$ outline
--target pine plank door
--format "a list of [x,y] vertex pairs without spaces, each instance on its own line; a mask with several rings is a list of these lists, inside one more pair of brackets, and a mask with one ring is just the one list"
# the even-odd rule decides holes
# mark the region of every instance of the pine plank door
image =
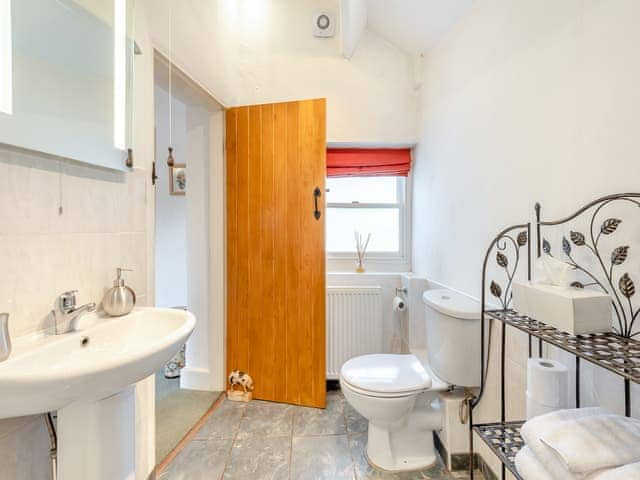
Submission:
[[325,222],[324,201],[326,166],[326,103],[323,99],[229,108],[226,113],[226,139],[227,319],[226,362],[227,372],[238,369],[250,374],[255,382],[254,398],[292,404],[324,408],[326,404],[325,325]]

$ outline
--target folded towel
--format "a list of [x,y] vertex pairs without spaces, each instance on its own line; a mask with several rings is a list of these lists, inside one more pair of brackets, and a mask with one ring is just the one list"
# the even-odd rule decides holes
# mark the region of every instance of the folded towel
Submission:
[[617,467],[640,461],[640,421],[635,419],[612,414],[603,414],[562,421],[557,423],[556,427],[544,433],[540,437],[541,442],[550,448],[563,461],[563,466],[572,473],[584,474]]
[[572,480],[578,478],[583,478],[586,480],[640,480],[640,462],[638,462],[615,468],[597,472],[585,477],[572,475],[570,472],[560,470],[554,473],[548,470],[548,463],[545,463],[538,458],[528,446],[524,446],[518,453],[515,458],[515,464],[518,472],[524,480]]
[[524,424],[521,430],[521,435],[526,444],[541,464],[543,464],[553,479],[562,480],[582,480],[587,476],[583,474],[571,474],[556,454],[547,446],[541,442],[540,438],[547,432],[557,427],[565,421],[574,419],[606,414],[611,414],[607,410],[597,407],[589,408],[561,410],[538,416],[531,419]]
[[529,447],[525,446],[518,453],[515,458],[515,464],[518,472],[524,480],[555,480],[549,472],[545,468],[539,460],[533,453]]
[[603,472],[600,472],[588,477],[588,480],[636,480],[640,479],[640,462],[633,463],[613,469],[610,469]]
[[591,407],[589,408],[569,409],[559,410],[538,416],[527,421],[523,426],[521,430],[522,435],[531,438],[539,439],[545,433],[556,428],[559,422],[600,415],[608,415],[612,412],[600,407]]

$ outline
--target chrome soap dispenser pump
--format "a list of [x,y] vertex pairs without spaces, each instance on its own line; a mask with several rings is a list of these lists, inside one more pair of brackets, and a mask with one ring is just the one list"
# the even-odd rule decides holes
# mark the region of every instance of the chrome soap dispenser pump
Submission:
[[11,341],[9,332],[8,328],[9,314],[7,313],[0,313],[0,362],[7,360],[11,352]]
[[136,301],[136,294],[130,287],[126,285],[123,276],[123,271],[132,271],[132,270],[121,268],[117,268],[117,277],[114,281],[114,286],[105,293],[102,303],[103,308],[106,313],[111,316],[120,316],[128,314],[134,308]]

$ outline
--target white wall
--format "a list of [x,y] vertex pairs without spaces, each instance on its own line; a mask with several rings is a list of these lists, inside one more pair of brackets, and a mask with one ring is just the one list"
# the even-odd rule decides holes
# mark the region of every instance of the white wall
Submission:
[[[640,175],[640,144],[637,140],[637,113],[640,109],[640,57],[637,52],[640,36],[636,21],[640,18],[640,3],[634,0],[584,0],[513,2],[509,0],[478,0],[467,17],[425,58],[422,89],[420,131],[414,175],[414,209],[413,252],[414,270],[436,281],[476,296],[480,293],[480,273],[483,252],[494,234],[503,226],[532,219],[534,202],[541,201],[546,218],[560,218],[593,198],[613,192],[638,191]],[[517,339],[509,342],[509,378],[514,380],[510,398],[523,399],[525,343]],[[587,372],[586,403],[601,401],[621,409],[622,381],[607,384],[608,394],[598,394],[588,388],[598,375]],[[484,401],[496,406],[495,399]],[[495,383],[489,388],[495,394]]]
[[[156,153],[157,157],[156,170],[158,177],[156,192],[155,256],[156,293],[155,300],[158,307],[170,307],[187,306],[188,291],[187,272],[187,201],[186,196],[169,195],[169,168],[166,162],[169,143],[169,97],[166,91],[156,85],[155,92],[155,105]],[[172,140],[176,164],[188,164],[187,119],[187,109],[184,103],[174,97],[172,104]]]
[[219,111],[210,117],[210,143],[209,182],[209,251],[210,265],[209,300],[211,317],[209,336],[209,346],[211,354],[209,358],[209,366],[212,389],[222,391],[226,388],[226,300],[226,290],[225,263],[226,259],[225,202],[226,196],[225,192],[226,178],[224,148],[224,111]]
[[[319,97],[327,97],[327,133],[329,142],[390,142],[411,143],[415,140],[417,111],[412,59],[379,37],[369,32],[364,33],[352,58],[348,60],[341,55],[340,24],[335,38],[321,39],[313,37],[311,31],[313,12],[328,10],[339,16],[339,0],[195,0],[173,4],[174,30],[174,60],[208,89],[226,106],[283,101]],[[154,40],[163,52],[169,52],[168,37],[169,0],[144,0],[151,24]]]
[[[194,333],[189,340],[187,348],[187,367],[181,373],[181,387],[203,390],[220,390],[219,379],[213,377],[211,364],[221,362],[216,355],[217,349],[213,348],[211,336],[212,325],[211,308],[213,298],[210,293],[210,254],[211,244],[209,238],[210,232],[209,195],[211,189],[216,187],[210,185],[209,171],[213,161],[211,157],[211,113],[202,107],[189,105],[187,109],[187,148],[189,157],[187,203],[187,231],[188,307],[198,317]],[[224,230],[224,224],[221,222],[215,225],[220,230]]]

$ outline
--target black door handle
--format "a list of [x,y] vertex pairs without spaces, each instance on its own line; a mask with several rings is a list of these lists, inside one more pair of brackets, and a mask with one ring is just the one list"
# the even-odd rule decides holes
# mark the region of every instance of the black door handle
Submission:
[[321,195],[321,191],[319,187],[316,187],[313,192],[314,198],[314,202],[315,206],[314,215],[315,219],[318,220],[321,218],[321,213],[318,207],[318,199]]

